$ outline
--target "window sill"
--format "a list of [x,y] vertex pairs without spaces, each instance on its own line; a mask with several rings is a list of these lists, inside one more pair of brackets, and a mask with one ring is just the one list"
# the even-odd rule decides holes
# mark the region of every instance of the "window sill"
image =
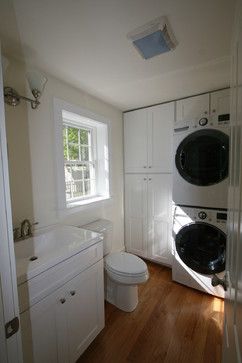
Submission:
[[105,196],[97,197],[98,196],[91,198],[88,199],[71,202],[67,204],[67,209],[73,208],[81,206],[88,205],[94,203],[96,203],[100,201],[107,200],[111,198],[110,196]]
[[111,201],[113,197],[109,196],[103,196],[101,197],[96,197],[80,201],[73,202],[68,204],[65,209],[59,210],[59,212],[61,216],[65,216],[71,214],[77,213],[85,210],[89,208],[94,208],[98,206],[98,207],[103,203],[107,203]]

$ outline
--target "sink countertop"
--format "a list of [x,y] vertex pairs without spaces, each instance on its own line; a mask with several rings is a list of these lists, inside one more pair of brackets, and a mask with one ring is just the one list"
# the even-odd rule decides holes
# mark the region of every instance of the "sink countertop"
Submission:
[[[14,246],[15,250],[16,263],[17,281],[18,285],[19,285],[29,280],[59,263],[79,253],[83,250],[100,241],[103,239],[102,235],[94,232],[77,227],[62,225],[49,228],[44,232],[37,232],[34,236],[27,239],[16,242]],[[38,258],[32,261],[31,262],[30,258],[34,256]]]

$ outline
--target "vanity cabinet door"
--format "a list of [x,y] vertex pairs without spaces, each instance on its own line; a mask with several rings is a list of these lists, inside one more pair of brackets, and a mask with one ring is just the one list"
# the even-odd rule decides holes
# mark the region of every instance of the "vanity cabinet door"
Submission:
[[103,271],[103,260],[101,260],[82,272],[51,294],[21,314],[21,323],[24,359],[24,363],[74,363],[97,335],[104,328],[104,294]]
[[22,339],[24,359],[25,363],[68,363],[68,355],[67,346],[63,343],[66,338],[65,321],[67,302],[65,295],[66,291],[65,287],[62,287],[42,300],[20,315],[21,323]]
[[66,291],[68,295],[68,302],[66,314],[67,339],[69,355],[69,362],[74,363],[80,356],[98,334],[104,327],[104,299],[103,276],[103,259],[80,274],[69,282],[66,286]]

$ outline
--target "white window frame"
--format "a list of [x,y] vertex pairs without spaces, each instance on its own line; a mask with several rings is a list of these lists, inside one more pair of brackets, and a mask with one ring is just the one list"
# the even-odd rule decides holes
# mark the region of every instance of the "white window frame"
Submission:
[[[55,132],[55,155],[57,196],[57,211],[60,216],[77,212],[85,208],[93,206],[97,203],[104,202],[111,199],[110,188],[111,190],[110,165],[110,122],[102,116],[95,114],[88,110],[70,104],[60,99],[54,98],[54,110]],[[90,127],[96,130],[93,135],[96,139],[94,143],[96,146],[95,154],[97,155],[95,173],[96,173],[97,187],[97,194],[94,196],[86,197],[67,203],[66,196],[64,166],[63,125],[67,122],[63,122],[63,111],[72,114],[72,121],[67,123],[78,126],[83,125],[80,120],[80,117],[88,120]],[[101,136],[104,140],[102,144],[98,140]],[[101,147],[104,143],[105,147]]]
[[[98,175],[97,154],[97,149],[96,151],[97,145],[97,136],[96,129],[95,127],[87,126],[86,124],[79,122],[81,123],[74,123],[64,118],[63,119],[63,126],[76,127],[74,128],[83,129],[89,131],[90,131],[92,144],[92,156],[93,160],[92,162],[88,161],[86,164],[93,164],[93,165],[95,172],[95,181],[97,182]],[[80,201],[87,199],[91,199],[97,195],[95,194],[91,194],[93,195],[86,196],[76,197],[66,203],[72,203]],[[64,159],[64,165],[67,164],[85,164],[85,163],[84,161],[68,161],[66,163]],[[96,190],[96,186],[95,184],[95,188]],[[83,181],[84,183],[84,178]]]

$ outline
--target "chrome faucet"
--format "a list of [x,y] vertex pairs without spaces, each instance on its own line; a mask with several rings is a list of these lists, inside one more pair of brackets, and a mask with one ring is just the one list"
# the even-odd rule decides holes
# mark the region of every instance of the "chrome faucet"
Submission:
[[21,226],[21,238],[24,239],[28,237],[32,236],[32,230],[30,221],[27,219],[26,219],[22,221]]
[[19,234],[19,228],[14,228],[14,241],[17,241],[29,238],[30,237],[33,235],[32,230],[32,228],[33,226],[38,224],[38,222],[31,224],[29,220],[28,219],[24,219],[21,224],[20,229],[20,237]]

